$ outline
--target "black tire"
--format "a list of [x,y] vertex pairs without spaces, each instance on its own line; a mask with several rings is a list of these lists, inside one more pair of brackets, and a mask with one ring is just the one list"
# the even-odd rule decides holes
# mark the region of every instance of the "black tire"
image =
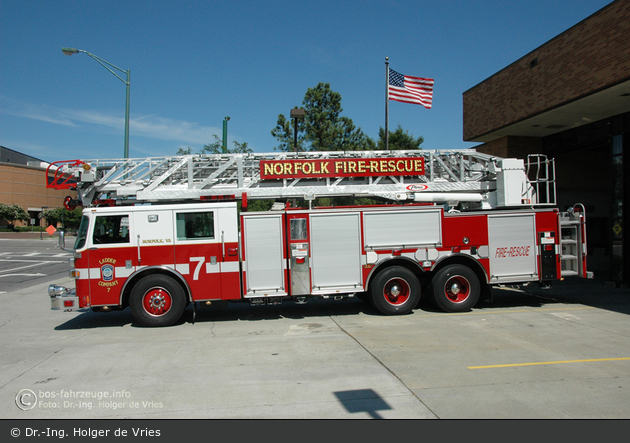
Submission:
[[408,269],[403,267],[395,266],[383,270],[376,275],[370,285],[369,296],[369,301],[377,310],[386,315],[401,315],[410,313],[417,305],[419,301],[421,293],[421,286],[418,279],[414,273]]
[[471,310],[475,306],[479,299],[480,295],[480,283],[478,278],[474,271],[467,267],[462,265],[449,265],[439,270],[434,276],[431,283],[431,292],[433,301],[437,307],[447,312],[466,312]]
[[155,274],[144,277],[136,283],[131,292],[129,304],[134,317],[141,325],[151,327],[160,327],[169,326],[173,324],[181,318],[187,302],[184,290],[174,279],[168,276],[160,274]]

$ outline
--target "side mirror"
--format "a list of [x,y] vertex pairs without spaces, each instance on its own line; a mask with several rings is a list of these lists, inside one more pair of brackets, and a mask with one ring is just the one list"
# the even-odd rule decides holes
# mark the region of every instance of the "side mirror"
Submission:
[[75,252],[74,251],[73,249],[69,249],[65,247],[65,234],[64,230],[59,230],[59,248],[65,251],[71,252]]

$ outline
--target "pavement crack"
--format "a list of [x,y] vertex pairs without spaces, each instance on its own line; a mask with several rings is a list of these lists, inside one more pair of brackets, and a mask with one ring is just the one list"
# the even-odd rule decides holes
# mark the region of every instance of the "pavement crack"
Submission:
[[359,339],[354,336],[334,319],[331,315],[327,313],[328,317],[334,322],[337,327],[353,340],[367,353],[387,371],[398,380],[401,385],[405,387],[405,388],[411,395],[417,399],[420,404],[421,404],[437,418],[439,419],[439,416],[408,386],[402,378],[401,378],[379,358],[371,351],[365,346],[361,343]]
[[77,341],[85,337],[88,334],[83,334],[83,335],[76,337],[72,342],[65,345],[58,349],[54,350],[45,358],[26,369],[19,374],[12,378],[2,385],[1,384],[0,389],[4,389],[7,385],[17,380],[32,370],[47,362],[50,359],[58,354],[58,353],[71,346]]
[[11,323],[11,321],[17,316],[12,316],[14,317],[11,317],[7,320],[1,324],[0,323],[0,328],[1,328],[10,323]]

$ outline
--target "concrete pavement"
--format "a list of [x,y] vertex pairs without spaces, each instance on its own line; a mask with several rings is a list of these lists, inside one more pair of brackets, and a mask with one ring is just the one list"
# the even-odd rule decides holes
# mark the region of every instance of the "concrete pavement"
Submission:
[[440,313],[424,302],[409,316],[385,317],[357,299],[344,301],[312,299],[305,305],[253,306],[232,303],[225,309],[199,309],[194,325],[190,306],[183,321],[173,327],[154,329],[139,327],[128,310],[109,313],[51,311],[45,284],[2,295],[0,362],[0,417],[26,419],[115,418],[136,419],[231,418],[340,419],[481,419],[630,418],[630,292],[590,281],[562,282],[549,292],[534,288],[494,290],[495,303],[480,305],[468,314]]

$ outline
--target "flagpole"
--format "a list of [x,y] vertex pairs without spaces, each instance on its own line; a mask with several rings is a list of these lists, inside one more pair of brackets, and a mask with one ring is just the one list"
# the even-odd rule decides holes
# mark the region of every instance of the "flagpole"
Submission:
[[386,97],[385,120],[385,150],[389,149],[388,145],[389,133],[388,127],[388,123],[389,115],[388,117],[389,99],[389,65],[388,56],[385,60],[386,70]]

